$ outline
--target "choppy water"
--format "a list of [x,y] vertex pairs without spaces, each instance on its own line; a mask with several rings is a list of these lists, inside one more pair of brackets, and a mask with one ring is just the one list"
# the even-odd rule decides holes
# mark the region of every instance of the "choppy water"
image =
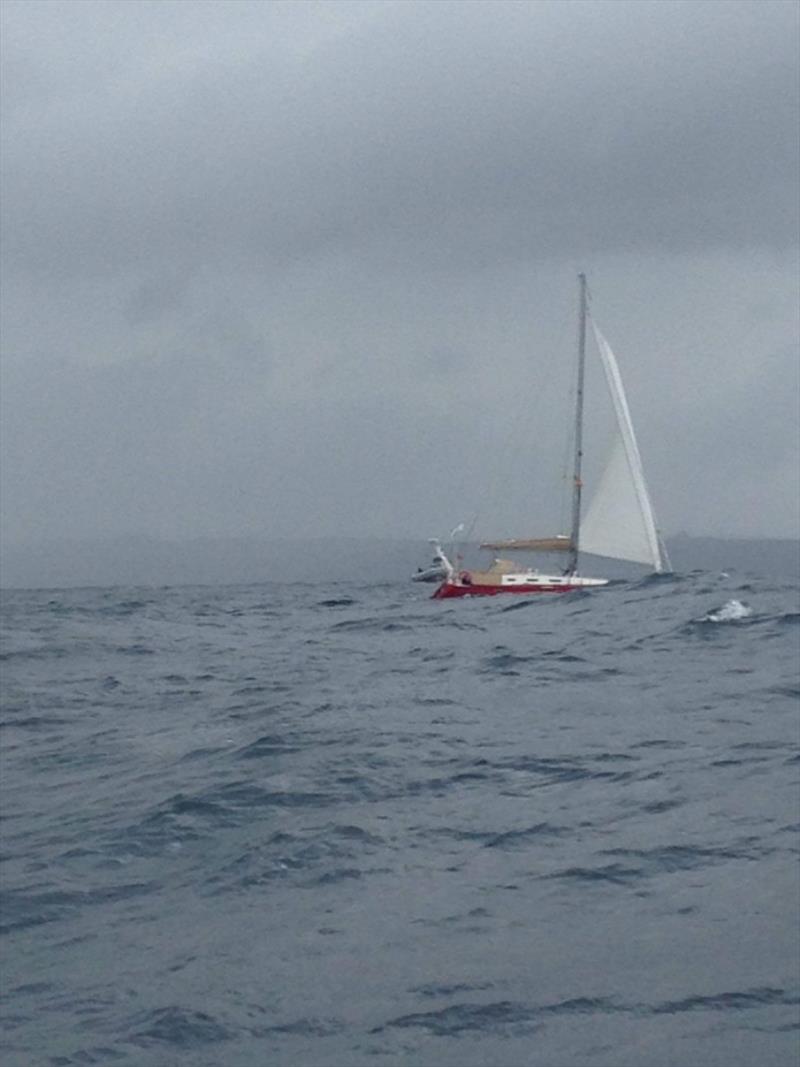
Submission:
[[436,602],[420,586],[297,585],[4,593],[2,776],[2,958],[4,1066],[111,1064],[126,1067],[329,1067],[379,1064],[524,1067],[793,1067],[800,1052],[798,586],[697,573],[562,597]]

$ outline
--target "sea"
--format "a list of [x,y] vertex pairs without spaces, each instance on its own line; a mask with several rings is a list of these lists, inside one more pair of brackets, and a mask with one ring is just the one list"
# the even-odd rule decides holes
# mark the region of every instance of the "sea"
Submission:
[[646,1067],[795,1067],[800,1059],[800,586],[795,578],[697,570],[672,576],[626,579],[587,593],[432,601],[432,587],[397,581],[7,590],[2,595],[0,1059],[4,1067]]

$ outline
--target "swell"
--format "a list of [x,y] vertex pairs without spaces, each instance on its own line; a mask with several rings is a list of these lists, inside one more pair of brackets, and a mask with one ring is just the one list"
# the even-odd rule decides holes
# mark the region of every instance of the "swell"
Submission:
[[780,987],[761,987],[747,990],[693,996],[675,1001],[655,1002],[628,1002],[612,997],[582,997],[549,1003],[535,1004],[505,1000],[480,1003],[460,1002],[438,1010],[411,1013],[390,1019],[372,1031],[377,1034],[392,1028],[422,1028],[438,1036],[455,1036],[472,1031],[484,1034],[515,1030],[521,1027],[538,1029],[551,1019],[567,1016],[605,1016],[622,1014],[640,1017],[701,1013],[738,1012],[756,1010],[777,1005],[794,1007],[800,1002],[800,997]]

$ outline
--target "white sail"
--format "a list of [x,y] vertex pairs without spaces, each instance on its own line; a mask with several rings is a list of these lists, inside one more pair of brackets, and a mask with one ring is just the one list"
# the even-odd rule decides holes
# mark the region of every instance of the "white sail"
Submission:
[[614,558],[650,564],[658,573],[666,569],[639,452],[617,362],[610,346],[593,322],[593,328],[617,419],[617,433],[611,455],[580,528],[580,551]]

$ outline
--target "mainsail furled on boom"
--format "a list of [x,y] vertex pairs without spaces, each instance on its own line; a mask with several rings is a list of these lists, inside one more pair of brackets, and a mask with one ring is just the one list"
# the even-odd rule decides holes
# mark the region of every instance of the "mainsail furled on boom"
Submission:
[[550,552],[563,552],[570,551],[574,545],[568,536],[557,536],[549,538],[529,539],[511,539],[485,542],[481,542],[480,547],[484,549],[499,550],[516,550]]

